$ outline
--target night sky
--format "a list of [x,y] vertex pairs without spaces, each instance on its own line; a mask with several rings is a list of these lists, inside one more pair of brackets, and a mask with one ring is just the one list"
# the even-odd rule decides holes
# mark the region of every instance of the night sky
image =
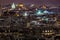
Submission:
[[4,4],[10,4],[14,2],[15,3],[19,3],[30,4],[34,3],[35,4],[41,4],[52,5],[60,5],[60,0],[0,0],[0,4],[4,5],[2,4],[6,5]]

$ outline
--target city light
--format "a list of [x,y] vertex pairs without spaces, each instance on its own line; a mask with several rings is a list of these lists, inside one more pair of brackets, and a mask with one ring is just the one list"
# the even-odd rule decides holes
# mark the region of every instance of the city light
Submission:
[[27,12],[25,12],[23,16],[28,16]]
[[24,4],[20,4],[17,6],[22,7],[24,6]]
[[31,3],[30,7],[34,7],[36,5],[32,4]]
[[43,13],[47,14],[48,13],[49,13],[46,9]]
[[16,12],[16,16],[19,16],[18,12],[17,14]]
[[43,15],[43,14],[41,10],[37,10],[36,13],[36,15]]
[[55,12],[51,12],[46,10],[42,12],[45,14],[53,14]]
[[42,8],[45,9],[47,8],[46,5],[43,5]]
[[14,3],[11,5],[12,10],[13,9],[17,8],[16,7]]

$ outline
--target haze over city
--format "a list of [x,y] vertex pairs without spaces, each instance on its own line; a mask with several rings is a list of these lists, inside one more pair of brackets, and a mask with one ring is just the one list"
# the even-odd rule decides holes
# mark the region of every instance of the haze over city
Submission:
[[0,4],[4,5],[13,3],[13,2],[17,4],[20,3],[29,4],[33,4],[31,3],[36,4],[40,4],[38,5],[43,4],[50,5],[54,5],[59,6],[60,4],[60,0],[0,0]]

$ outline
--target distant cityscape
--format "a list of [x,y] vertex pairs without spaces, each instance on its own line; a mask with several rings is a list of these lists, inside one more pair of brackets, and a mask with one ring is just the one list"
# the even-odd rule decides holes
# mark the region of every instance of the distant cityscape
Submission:
[[60,6],[49,6],[45,4],[41,5],[32,4],[28,5],[24,4],[25,3],[21,3],[15,4],[14,2],[11,4],[1,6],[3,5],[0,5],[0,40],[60,40]]

